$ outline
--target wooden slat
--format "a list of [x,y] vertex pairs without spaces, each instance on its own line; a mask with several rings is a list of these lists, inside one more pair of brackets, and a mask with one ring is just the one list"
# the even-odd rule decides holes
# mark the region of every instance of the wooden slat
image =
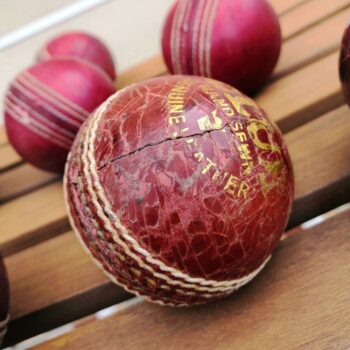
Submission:
[[284,39],[289,39],[303,31],[307,28],[321,21],[328,17],[333,15],[349,6],[350,4],[349,0],[309,0],[304,3],[303,6],[299,6],[293,9],[286,15],[281,18],[281,24],[283,36]]
[[269,0],[269,1],[274,8],[277,14],[282,15],[286,13],[294,8],[299,6],[309,0]]
[[[342,104],[343,99],[339,90],[339,85],[337,75],[337,54],[333,54],[316,63],[298,71],[291,75],[272,84],[257,97],[258,102],[279,125],[285,131],[290,130]],[[5,231],[5,235],[0,236],[0,245],[4,250],[6,254],[22,249],[32,242],[37,242],[37,235],[41,240],[54,234],[52,230],[56,232],[57,228],[68,227],[67,220],[62,199],[61,186],[57,184],[45,187],[40,190],[0,207],[0,231]],[[36,216],[33,221],[28,212],[29,207],[36,203],[40,207],[52,202],[56,204],[45,210],[44,215]],[[28,224],[26,220],[12,224],[18,216],[27,218]],[[1,219],[1,212],[8,213],[5,218]],[[15,210],[6,208],[17,208]]]
[[6,132],[4,127],[0,127],[0,147],[7,143],[8,142]]
[[21,158],[12,147],[8,144],[3,144],[0,148],[1,157],[0,158],[0,173],[10,169],[17,166],[23,162]]
[[[72,304],[72,300],[76,301],[75,315],[86,316],[87,306],[82,301],[87,294],[95,293],[96,299],[89,304],[88,312],[99,311],[102,301],[105,307],[113,304],[115,298],[119,298],[120,290],[116,288],[116,294],[106,298],[104,289],[113,287],[97,270],[95,266],[87,260],[82,249],[78,245],[70,232],[60,237],[53,239],[20,253],[15,254],[7,259],[10,270],[13,300],[12,315],[15,320],[10,326],[11,338],[12,342],[21,340],[21,332],[16,332],[22,325],[33,324],[36,328],[26,327],[26,335],[32,335],[40,331],[47,322],[38,325],[29,321],[36,315],[41,315],[41,320],[49,319],[52,312],[57,316],[55,326],[68,322],[72,318],[64,311]],[[299,224],[304,221],[346,202],[350,191],[350,164],[348,154],[348,131],[350,127],[349,108],[344,106],[293,131],[285,136],[294,165],[296,186],[296,198],[291,220],[293,225]],[[51,273],[43,273],[41,269],[54,270],[50,263],[55,261],[62,270],[67,250],[71,264],[65,271],[65,275],[59,281],[67,281],[64,285],[53,293],[47,293],[52,277]],[[50,257],[47,267],[34,264],[33,266],[25,261],[37,261],[42,254],[47,251]],[[84,278],[75,280],[74,288],[66,288],[70,281],[81,274],[92,276],[87,282]],[[22,291],[26,289],[32,291],[32,298],[37,301],[31,305],[27,303],[27,294]],[[21,272],[17,273],[17,268],[21,265],[28,265],[28,270],[25,276]],[[54,306],[48,309],[49,300]],[[338,193],[339,190],[343,192],[343,196]],[[37,276],[34,280],[31,275]]]
[[143,63],[133,67],[127,70],[118,78],[117,83],[117,89],[120,89],[128,85],[144,80],[158,76],[166,74],[167,68],[161,55],[156,55]]
[[293,214],[289,223],[289,227],[293,227],[307,220],[342,204],[349,200],[350,186],[350,168],[349,147],[350,111],[347,106],[343,106],[287,134],[285,138],[290,152],[294,168],[296,185],[295,198],[293,209]]
[[67,221],[63,198],[62,183],[54,183],[44,188],[24,196],[0,206],[0,248],[5,256],[20,250],[56,235],[67,230],[69,226]]
[[[266,108],[268,112],[273,113],[274,107],[277,109],[275,118],[280,124],[283,130],[287,131],[304,122],[300,117],[306,118],[306,121],[313,118],[318,114],[327,112],[327,111],[340,105],[342,101],[341,95],[339,93],[339,84],[337,78],[337,54],[335,53],[317,66],[306,67],[297,74],[293,74],[280,81],[274,83],[268,88],[264,90],[261,96],[258,96],[258,102],[262,101],[262,106]],[[318,53],[325,53],[324,44],[319,47],[316,43],[311,51],[305,50],[305,46],[310,39],[309,31],[297,37],[285,45],[284,54],[281,59],[280,67],[280,71],[287,70],[300,65],[303,61],[305,62],[313,56],[317,57]],[[155,76],[165,74],[166,68],[161,56],[155,56],[144,63],[125,71],[120,77],[118,81],[118,88],[122,88],[129,84]],[[18,165],[21,161],[20,157],[7,145],[4,154],[0,162],[0,171]],[[325,26],[325,33],[329,32],[334,40],[338,42],[334,30],[328,30],[328,27],[333,28],[335,24],[339,23],[339,15],[343,20],[346,16],[350,16],[350,8],[332,19],[330,26]],[[265,106],[262,100],[267,99],[265,95],[270,93],[275,90],[280,94],[275,100],[271,99]],[[302,94],[301,102],[307,110],[305,114],[303,108],[300,109],[300,104],[294,104],[290,103],[291,98],[299,99],[300,94]],[[314,94],[307,94],[299,86],[305,80],[307,81],[309,89]],[[324,81],[315,80],[313,74],[318,74],[318,78]],[[317,83],[323,84],[322,89],[317,88]],[[316,31],[310,37],[319,37]],[[328,95],[332,96],[331,103],[329,103]],[[324,69],[327,74],[319,74]],[[317,103],[317,109],[313,108],[315,103]],[[296,60],[292,57],[300,57]]]
[[15,168],[2,173],[0,173],[0,205],[10,200],[12,200],[22,195],[26,194],[58,180],[61,177],[58,175],[49,173],[38,169],[28,164],[22,164]]
[[123,310],[104,320],[87,323],[67,334],[35,348],[39,350],[77,349],[92,348],[96,350],[117,348],[128,349],[183,349],[187,348],[200,349],[304,349],[348,349],[350,345],[350,307],[349,290],[350,256],[348,248],[350,237],[350,210],[304,232],[300,231],[281,243],[267,267],[250,285],[245,287],[235,295],[221,302],[206,306],[194,308],[178,308],[163,307],[144,302]]
[[338,53],[336,52],[308,66],[269,85],[261,94],[256,97],[256,102],[265,109],[272,119],[276,121],[284,132],[289,131],[315,118],[320,115],[340,106],[344,102],[340,89],[340,85],[338,77]]
[[[92,263],[80,246],[72,231],[64,234],[8,257],[6,263],[10,278],[11,292],[11,308],[10,312],[13,324],[6,340],[11,343],[30,336],[35,332],[42,332],[71,321],[105,307],[131,297],[124,290],[111,283]],[[95,292],[98,286],[98,293]]]
[[350,17],[350,1],[348,0],[348,7],[344,10],[295,37],[284,44],[279,62],[273,75],[274,80],[278,79],[306,65],[335,51],[339,51],[340,42],[342,34],[345,29],[347,21]]

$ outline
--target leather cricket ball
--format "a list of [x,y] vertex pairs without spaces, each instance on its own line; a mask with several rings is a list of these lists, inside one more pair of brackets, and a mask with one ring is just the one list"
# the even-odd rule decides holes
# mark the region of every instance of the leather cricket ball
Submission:
[[346,103],[350,106],[350,24],[346,29],[344,33],[342,38],[340,54],[339,61],[339,72],[340,80],[342,85],[342,89],[344,97]]
[[112,96],[86,121],[75,141],[66,166],[65,179],[65,193],[70,221],[78,237],[96,262],[114,281],[133,293],[145,296],[150,300],[168,305],[190,305],[204,303],[227,296],[251,280],[263,269],[280,239],[290,213],[293,194],[293,174],[290,159],[279,129],[254,102],[230,86],[211,79],[191,76],[167,76],[153,79],[130,86]]
[[22,72],[11,82],[5,97],[5,104],[4,113],[6,130],[10,143],[25,160],[42,169],[58,173],[63,172],[66,159],[78,129],[91,112],[116,91],[110,78],[104,72],[93,65],[82,60],[70,58],[49,60],[34,65]]
[[163,28],[162,43],[163,56],[169,71],[176,74],[190,74],[209,77],[225,82],[248,94],[254,93],[266,83],[272,72],[278,60],[281,48],[281,32],[278,18],[268,1],[262,0],[177,0],[169,12]]
[[110,76],[113,81],[116,80],[115,64],[112,56],[109,50],[103,42],[93,35],[85,32],[76,31],[74,32],[69,32],[61,34],[48,41],[40,50],[38,54],[38,61],[44,61],[53,58],[71,57],[70,56],[81,58],[88,61],[96,65],[105,71]]
[[0,254],[0,347],[6,332],[6,328],[9,318],[9,286],[7,274],[5,266],[2,258]]

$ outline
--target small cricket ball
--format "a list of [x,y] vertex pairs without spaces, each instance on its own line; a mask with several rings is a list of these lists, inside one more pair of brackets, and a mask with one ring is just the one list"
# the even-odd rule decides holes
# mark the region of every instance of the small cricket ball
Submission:
[[293,194],[293,179],[291,163],[279,129],[253,101],[228,85],[207,78],[190,76],[167,76],[153,79],[130,86],[109,98],[84,124],[75,141],[66,167],[65,188],[68,212],[73,228],[95,261],[114,281],[133,293],[145,296],[152,301],[172,305],[188,305],[204,303],[227,296],[251,280],[263,269],[280,239],[290,213]]
[[225,82],[246,93],[251,94],[255,92],[265,84],[273,71],[279,57],[281,46],[281,32],[278,19],[271,5],[265,0],[178,0],[170,10],[166,19],[163,30],[162,43],[163,56],[169,71],[176,74],[190,74],[209,77]]
[[116,80],[115,64],[112,56],[109,50],[101,40],[90,34],[83,32],[70,32],[61,34],[47,42],[40,50],[38,54],[38,61],[44,61],[53,58],[59,58],[72,56],[84,59],[96,65],[105,71],[110,76],[113,81]]
[[10,142],[23,159],[44,170],[55,172],[63,172],[65,161],[78,129],[91,112],[109,97],[116,90],[110,78],[102,70],[97,69],[94,65],[78,59],[67,58],[65,59],[52,59],[32,66],[19,74],[11,83],[6,94],[4,111],[6,131]]
[[9,286],[7,274],[5,266],[2,258],[0,254],[0,347],[6,332],[6,328],[9,318]]
[[346,29],[343,35],[341,46],[339,62],[339,74],[342,86],[343,95],[346,103],[350,106],[350,24]]

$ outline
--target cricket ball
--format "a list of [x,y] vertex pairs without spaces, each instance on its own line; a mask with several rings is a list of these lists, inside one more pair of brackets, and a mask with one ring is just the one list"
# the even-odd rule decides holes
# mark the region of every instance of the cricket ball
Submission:
[[110,76],[113,81],[116,80],[115,64],[112,56],[109,50],[101,40],[90,34],[78,31],[76,32],[69,32],[61,34],[47,42],[40,50],[38,54],[38,61],[44,61],[53,58],[71,57],[69,56],[78,57],[88,61],[96,65],[105,71]]
[[343,35],[341,46],[339,62],[339,72],[340,80],[342,85],[342,89],[345,101],[350,107],[350,24],[346,29]]
[[92,111],[109,97],[116,90],[110,78],[104,72],[93,65],[82,60],[70,58],[49,60],[34,65],[20,73],[11,83],[6,94],[4,113],[6,130],[10,143],[25,160],[42,169],[58,173],[63,172],[65,162],[69,151],[79,127]]
[[9,286],[7,274],[5,266],[2,258],[0,254],[0,347],[6,332],[6,328],[9,318]]
[[293,194],[293,177],[290,159],[279,129],[254,102],[230,86],[211,79],[191,76],[168,76],[145,81],[128,87],[112,96],[84,123],[73,145],[65,172],[65,193],[70,221],[78,237],[96,262],[115,282],[133,293],[145,296],[150,300],[168,305],[190,305],[204,303],[227,296],[251,280],[263,269],[280,239],[290,213]]
[[265,0],[177,0],[169,12],[163,28],[162,43],[163,56],[169,71],[176,74],[190,74],[209,77],[225,82],[248,94],[254,93],[266,83],[272,72],[279,57],[281,46],[281,32],[278,19],[271,5]]

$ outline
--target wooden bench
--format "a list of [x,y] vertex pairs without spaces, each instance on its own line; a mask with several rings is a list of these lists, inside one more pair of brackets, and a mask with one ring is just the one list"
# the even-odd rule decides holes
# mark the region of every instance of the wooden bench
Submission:
[[[4,130],[0,131],[0,249],[5,256],[11,282],[11,319],[4,346],[10,346],[58,327],[63,335],[38,345],[37,349],[211,349],[350,349],[350,209],[348,205],[350,189],[350,111],[343,101],[338,76],[338,48],[350,11],[350,0],[272,0],[280,17],[284,40],[283,50],[280,61],[268,86],[255,99],[278,124],[284,133],[294,165],[296,185],[296,192],[293,210],[287,231],[271,262],[255,281],[224,301],[205,306],[186,309],[177,309],[150,304],[112,284],[91,262],[79,245],[71,231],[64,208],[61,179],[56,175],[45,173],[23,162],[7,142]],[[161,57],[157,56],[122,73],[117,87],[167,73]],[[101,310],[109,307],[110,316],[106,318]]]

